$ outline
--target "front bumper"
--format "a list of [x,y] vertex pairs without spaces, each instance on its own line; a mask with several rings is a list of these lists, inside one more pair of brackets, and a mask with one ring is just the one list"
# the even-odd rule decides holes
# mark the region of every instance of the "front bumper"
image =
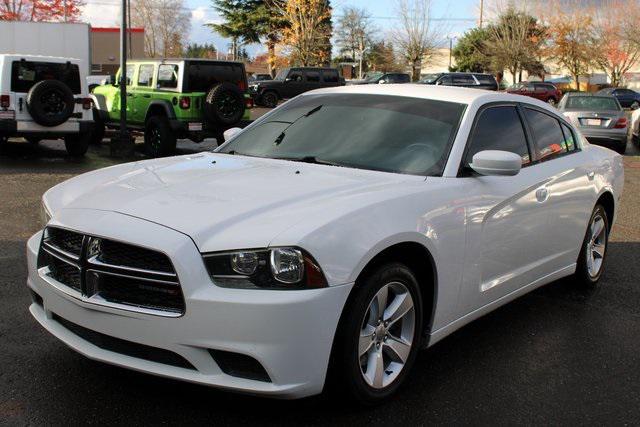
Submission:
[[[286,398],[297,398],[320,393],[323,387],[336,326],[352,285],[344,285],[322,289],[299,291],[245,290],[219,288],[211,283],[197,248],[188,237],[180,233],[146,221],[110,212],[64,210],[53,224],[95,235],[104,236],[99,230],[111,230],[107,237],[164,251],[170,256],[180,280],[187,310],[181,317],[173,318],[97,305],[74,298],[38,271],[37,260],[41,233],[32,236],[27,243],[28,271],[28,287],[39,296],[30,307],[31,314],[48,331],[72,348],[90,358],[119,366],[162,376],[244,392]],[[59,318],[95,332],[126,341],[169,351],[183,357],[194,369],[179,367],[106,350],[72,332]],[[231,352],[251,357],[260,363],[268,375],[270,382],[238,377],[225,373],[211,355],[210,350]]]

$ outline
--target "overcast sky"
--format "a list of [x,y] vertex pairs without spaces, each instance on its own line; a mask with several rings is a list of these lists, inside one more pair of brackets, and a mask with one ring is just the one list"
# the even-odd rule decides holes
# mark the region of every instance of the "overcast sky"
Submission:
[[[479,0],[458,0],[453,2],[446,0],[433,0],[433,6],[432,13],[435,18],[440,20],[435,23],[442,27],[442,32],[454,36],[461,34],[467,29],[476,25]],[[211,0],[186,0],[185,4],[192,16],[189,41],[200,43],[214,43],[221,51],[227,48],[228,41],[204,27],[204,23],[220,22],[220,18],[211,7]],[[333,0],[332,4],[334,11],[334,26],[345,5],[367,9],[374,18],[374,22],[379,29],[381,39],[396,24],[393,0]],[[95,27],[111,27],[119,25],[120,4],[119,0],[87,0],[84,9],[84,20]],[[254,45],[247,48],[251,56],[264,51],[263,47],[259,45]]]

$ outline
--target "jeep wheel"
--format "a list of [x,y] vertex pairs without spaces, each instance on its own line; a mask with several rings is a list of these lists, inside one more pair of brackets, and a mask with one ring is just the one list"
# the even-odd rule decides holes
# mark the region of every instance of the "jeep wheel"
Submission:
[[261,95],[261,102],[265,107],[270,108],[275,108],[277,105],[278,101],[278,97],[276,93],[272,91],[268,91]]
[[61,81],[55,80],[44,80],[35,84],[29,91],[26,98],[26,104],[27,110],[35,122],[43,126],[52,127],[60,125],[67,121],[73,113],[75,108],[75,101],[73,93],[69,87]]
[[176,136],[171,129],[168,121],[166,118],[159,116],[152,116],[147,121],[145,128],[144,141],[146,154],[151,157],[160,157],[172,154],[175,150],[177,141]]
[[91,133],[84,133],[80,134],[72,135],[64,137],[66,151],[70,157],[80,157],[84,156],[88,149],[89,144],[91,139]]
[[245,109],[245,104],[244,95],[237,86],[231,83],[225,82],[213,87],[207,94],[204,107],[205,115],[209,121],[222,126],[230,126],[239,122],[243,117]]

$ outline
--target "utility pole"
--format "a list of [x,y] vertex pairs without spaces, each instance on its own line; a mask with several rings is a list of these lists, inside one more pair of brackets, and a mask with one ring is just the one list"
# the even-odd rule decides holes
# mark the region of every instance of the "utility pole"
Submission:
[[120,79],[119,83],[120,95],[120,126],[119,135],[113,138],[111,142],[111,155],[118,157],[128,157],[133,155],[134,149],[134,142],[127,130],[126,118],[127,98],[126,85],[127,87],[127,0],[122,0],[121,11],[120,46]]
[[482,28],[483,26],[483,18],[484,0],[480,0],[480,6],[479,23],[479,28]]

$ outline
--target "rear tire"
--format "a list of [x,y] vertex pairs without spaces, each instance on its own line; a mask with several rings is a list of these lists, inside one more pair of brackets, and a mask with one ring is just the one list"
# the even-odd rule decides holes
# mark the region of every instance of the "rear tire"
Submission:
[[626,143],[622,144],[618,145],[620,146],[615,147],[615,151],[620,154],[623,155],[626,153]]
[[232,126],[238,123],[244,115],[245,107],[244,93],[234,84],[225,82],[217,85],[210,89],[206,96],[204,108],[205,115],[209,122],[222,126]]
[[91,138],[91,133],[82,133],[84,134],[71,135],[64,138],[66,150],[69,156],[74,157],[82,157],[86,154]]
[[278,101],[278,97],[276,93],[272,91],[267,91],[261,95],[261,104],[268,108],[275,108],[277,105]]
[[590,218],[577,262],[576,271],[574,275],[575,280],[582,286],[589,287],[595,286],[599,280],[604,270],[604,265],[608,248],[608,240],[610,231],[609,220],[607,216],[606,211],[602,205],[597,204],[594,209]]
[[[345,393],[360,404],[371,405],[386,399],[395,393],[404,381],[415,361],[422,335],[422,302],[418,283],[410,269],[403,264],[394,262],[381,266],[366,277],[354,288],[347,304],[336,335],[328,379],[330,388],[334,388],[337,393]],[[384,308],[379,311],[378,304],[381,300]],[[379,296],[385,293],[385,288],[387,297]],[[394,315],[398,315],[396,321]]]
[[167,119],[161,116],[152,116],[147,121],[145,127],[144,141],[146,154],[151,157],[161,157],[173,154],[176,148],[177,139],[171,128]]

